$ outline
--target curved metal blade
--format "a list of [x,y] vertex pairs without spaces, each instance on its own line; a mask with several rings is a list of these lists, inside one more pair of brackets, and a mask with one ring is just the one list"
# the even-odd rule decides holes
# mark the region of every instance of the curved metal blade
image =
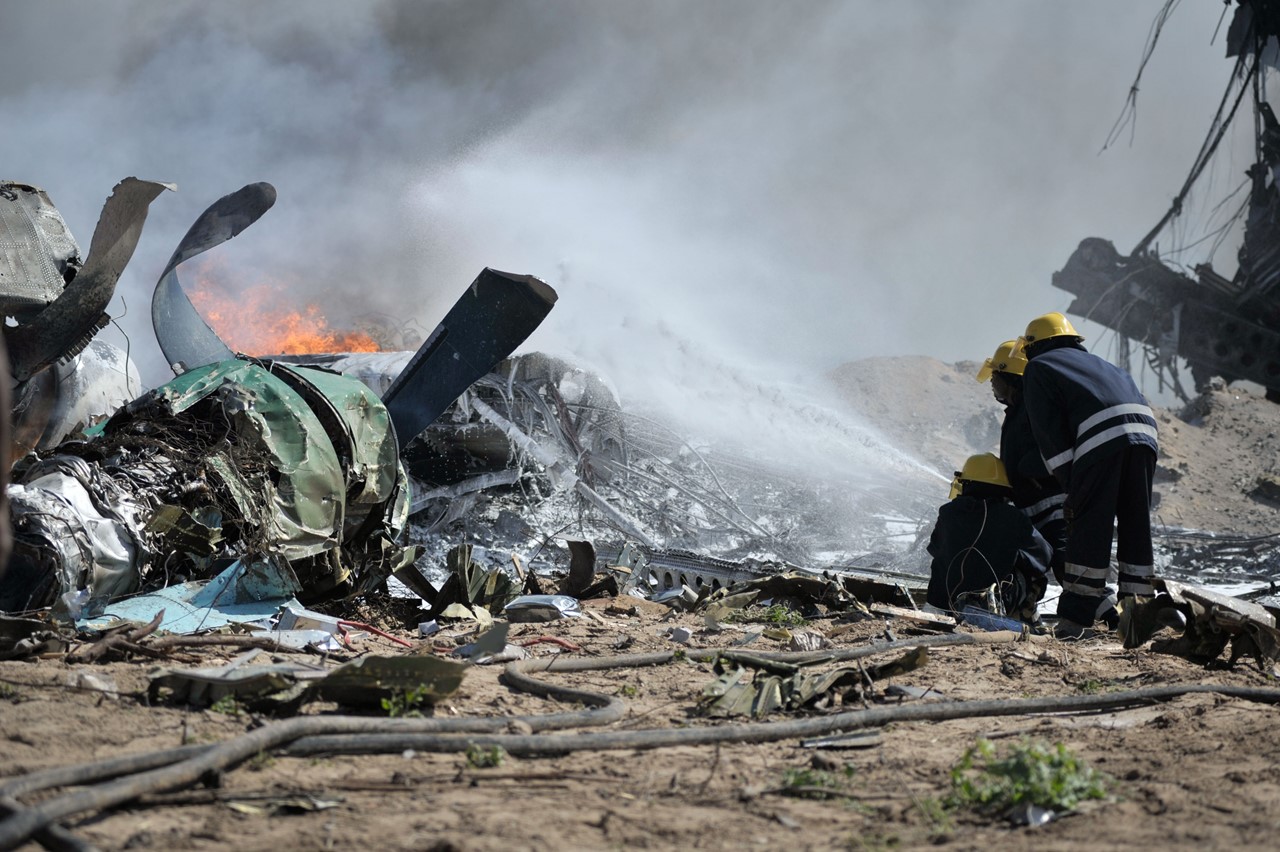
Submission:
[[270,183],[261,182],[248,185],[220,199],[203,212],[180,242],[157,283],[152,302],[153,327],[162,350],[176,373],[199,366],[234,357],[234,353],[203,320],[188,298],[178,277],[177,268],[182,263],[233,238],[260,218],[276,201],[276,191]]
[[109,318],[105,314],[119,278],[137,246],[150,204],[162,191],[177,189],[173,185],[129,177],[118,183],[105,203],[92,239],[89,256],[84,267],[60,295],[31,320],[5,331],[12,372],[17,381],[24,381],[57,361],[76,355]]

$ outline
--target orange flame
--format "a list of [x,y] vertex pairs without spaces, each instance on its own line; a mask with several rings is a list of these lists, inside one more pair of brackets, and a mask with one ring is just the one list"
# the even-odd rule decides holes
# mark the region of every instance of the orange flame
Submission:
[[195,274],[184,276],[184,288],[193,305],[209,325],[232,350],[253,356],[381,351],[381,347],[370,335],[361,331],[341,331],[330,328],[321,308],[313,303],[299,310],[282,307],[296,290],[280,282],[264,282],[247,286],[237,293],[232,292],[212,261],[204,260],[184,266]]

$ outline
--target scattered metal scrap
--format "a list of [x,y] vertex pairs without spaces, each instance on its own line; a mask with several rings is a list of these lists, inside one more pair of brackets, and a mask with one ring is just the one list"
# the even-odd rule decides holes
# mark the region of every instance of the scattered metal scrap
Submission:
[[760,718],[778,710],[827,709],[838,705],[864,704],[872,697],[875,682],[920,668],[928,662],[927,648],[917,646],[896,660],[870,667],[859,666],[842,666],[822,672],[807,672],[803,667],[827,661],[831,658],[818,654],[794,663],[735,651],[725,651],[716,660],[712,668],[719,677],[703,689],[701,706],[704,712],[713,716],[745,716]]
[[[153,311],[157,335],[178,377],[121,408],[86,441],[70,441],[45,454],[32,454],[15,468],[11,497],[18,542],[0,593],[0,610],[15,611],[60,604],[63,610],[98,609],[107,600],[184,580],[206,581],[236,558],[245,566],[264,564],[306,602],[357,595],[383,584],[390,575],[411,565],[420,550],[399,543],[409,510],[408,487],[398,448],[523,340],[555,304],[555,291],[536,279],[485,269],[396,378],[381,401],[366,384],[316,367],[235,357],[195,313],[176,276],[179,264],[237,235],[270,207],[276,194],[269,184],[253,184],[214,203],[197,221],[178,246],[157,287]],[[137,227],[104,214],[108,234],[131,251]],[[98,288],[114,284],[114,277],[105,273],[84,279]],[[128,254],[121,247],[109,256],[113,262]],[[148,184],[151,197],[163,187]]]
[[86,260],[61,215],[43,189],[23,183],[0,181],[0,313],[13,322],[4,330],[10,369],[14,380],[14,438],[20,452],[53,447],[96,415],[104,414],[135,395],[139,387],[137,373],[122,351],[102,343],[86,350],[95,334],[110,320],[105,311],[114,294],[116,285],[136,246],[151,202],[162,192],[175,186],[129,177],[117,184],[103,207]]
[[1122,615],[1120,630],[1126,648],[1133,648],[1146,644],[1163,627],[1173,627],[1186,623],[1182,636],[1157,643],[1154,648],[1169,653],[1175,653],[1201,663],[1213,663],[1230,646],[1230,655],[1226,665],[1233,666],[1242,655],[1252,657],[1261,670],[1268,671],[1280,661],[1280,632],[1277,628],[1275,615],[1263,606],[1203,588],[1165,579],[1156,581],[1155,586],[1162,593],[1151,599],[1126,608]]

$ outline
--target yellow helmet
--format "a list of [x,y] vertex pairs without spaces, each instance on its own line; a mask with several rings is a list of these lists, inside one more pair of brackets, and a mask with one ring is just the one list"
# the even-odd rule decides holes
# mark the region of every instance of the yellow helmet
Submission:
[[989,380],[993,372],[1005,372],[1021,376],[1024,371],[1027,361],[1018,340],[1008,340],[999,345],[992,356],[986,359],[976,376],[977,381],[984,382]]
[[1083,340],[1083,336],[1078,333],[1066,316],[1059,312],[1051,312],[1034,319],[1028,324],[1025,334],[1018,340],[1022,348],[1029,344],[1056,337],[1070,336]]
[[966,461],[961,471],[957,471],[951,485],[949,499],[953,499],[963,493],[965,482],[979,482],[1007,488],[1011,487],[1005,467],[1000,458],[989,452],[970,456]]

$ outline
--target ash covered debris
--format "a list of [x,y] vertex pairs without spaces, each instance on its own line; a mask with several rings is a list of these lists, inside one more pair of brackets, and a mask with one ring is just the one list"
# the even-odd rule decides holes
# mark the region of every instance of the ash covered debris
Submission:
[[276,560],[290,569],[306,601],[361,592],[379,583],[416,554],[395,544],[407,513],[406,485],[386,410],[363,384],[317,370],[232,359],[193,370],[120,409],[91,440],[64,444],[55,453],[29,457],[16,467],[10,493],[16,540],[0,606],[9,611],[49,606],[60,596],[87,589],[90,601],[103,601],[181,579],[208,579],[231,556]]
[[903,547],[920,533],[908,499],[901,492],[789,471],[728,447],[695,443],[655,417],[624,409],[605,380],[563,359],[534,353],[511,358],[469,388],[405,453],[406,467],[417,481],[408,535],[427,549],[421,565],[436,580],[449,548],[460,539],[476,544],[481,560],[492,550],[491,564],[509,564],[508,553],[519,553],[541,570],[559,570],[570,561],[564,539],[588,539],[605,552],[617,554],[628,540],[641,546],[652,561],[665,562],[712,582],[743,573],[769,573],[789,565],[813,568],[900,567],[910,560]]
[[398,425],[411,436],[527,337],[555,304],[555,291],[535,278],[484,270],[380,398],[364,383],[321,368],[234,357],[190,305],[176,273],[181,263],[228,240],[258,219],[274,203],[275,189],[260,182],[211,204],[183,238],[159,281],[153,311],[157,337],[179,376],[119,409],[105,424],[46,453],[32,453],[15,468],[11,492],[17,547],[3,579],[0,609],[14,611],[59,604],[69,611],[182,579],[209,579],[233,561],[270,563],[309,602],[356,595],[383,584],[390,574],[412,562],[419,550],[398,544],[409,509],[407,480],[399,459]]
[[104,205],[86,259],[54,203],[42,189],[26,183],[0,180],[0,313],[6,318],[5,341],[13,383],[13,449],[16,455],[35,449],[45,450],[132,398],[142,388],[137,371],[123,350],[92,338],[110,319],[105,312],[140,237],[150,203],[172,185],[130,177],[118,183]]

